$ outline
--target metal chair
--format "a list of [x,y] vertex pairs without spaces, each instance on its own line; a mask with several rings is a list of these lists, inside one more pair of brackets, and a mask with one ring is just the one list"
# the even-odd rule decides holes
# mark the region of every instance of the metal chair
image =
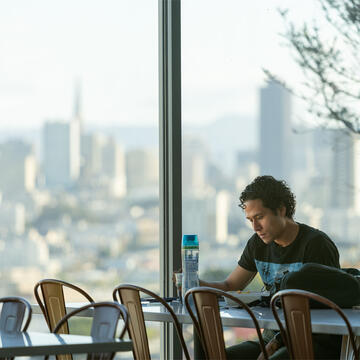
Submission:
[[[4,297],[0,299],[0,303],[3,303],[0,316],[0,330],[6,332],[17,332],[26,331],[30,323],[32,315],[32,309],[30,303],[25,299],[21,297]],[[25,312],[27,313],[25,318]]]
[[[249,307],[239,299],[221,290],[208,287],[196,287],[187,291],[185,295],[185,305],[192,319],[195,328],[200,338],[207,359],[226,360],[225,343],[223,333],[223,328],[220,315],[218,300],[219,296],[226,297],[239,304],[242,308],[248,312],[254,324],[259,339],[260,347],[265,359],[269,359],[262,336],[260,328],[255,316]],[[194,307],[191,306],[190,301],[190,295],[192,298],[194,303]],[[194,309],[195,309],[197,316],[195,316]]]
[[[50,331],[52,332],[55,328],[56,324],[66,315],[66,310],[64,292],[64,287],[71,289],[82,295],[85,299],[91,303],[95,301],[82,289],[74,285],[61,280],[51,279],[44,279],[37,283],[34,288],[34,292],[36,300],[44,316]],[[68,322],[62,328],[63,334],[69,334]],[[40,291],[42,296],[40,298]]]
[[[96,339],[104,339],[115,338],[116,331],[119,319],[122,317],[124,324],[120,332],[119,339],[122,339],[128,328],[128,314],[126,309],[123,305],[113,302],[97,302],[95,303],[91,303],[74,310],[69,313],[62,318],[55,327],[53,332],[57,334],[63,334],[64,332],[63,327],[67,325],[69,319],[85,310],[92,308],[94,309],[91,330],[91,336]],[[115,353],[98,353],[96,354],[88,354],[87,359],[90,360],[110,360],[114,357]]]
[[[328,299],[314,293],[302,290],[290,290],[283,290],[278,292],[272,297],[270,305],[275,318],[279,326],[282,337],[290,355],[291,359],[314,359],[313,343],[312,338],[311,315],[309,301],[314,300],[323,304],[337,312],[344,321],[348,331],[348,337],[351,347],[352,353],[345,356],[349,358],[359,359],[359,350],[356,345],[355,341],[355,337],[348,319],[340,307]],[[284,315],[286,328],[285,329],[279,317],[276,305],[279,298],[280,299]]]
[[171,316],[181,344],[186,359],[190,360],[190,357],[183,336],[181,327],[176,315],[173,310],[161,297],[149,290],[138,286],[127,284],[123,284],[116,287],[113,291],[113,299],[125,305],[129,314],[129,331],[130,337],[133,342],[133,351],[134,359],[139,360],[147,360],[151,358],[145,322],[141,304],[140,293],[146,294],[155,299],[165,307]]

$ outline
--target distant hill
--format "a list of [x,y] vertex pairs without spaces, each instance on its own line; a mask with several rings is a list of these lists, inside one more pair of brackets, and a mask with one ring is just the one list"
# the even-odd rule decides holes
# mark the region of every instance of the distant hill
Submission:
[[257,146],[257,123],[254,118],[237,115],[230,115],[219,118],[212,123],[200,126],[184,126],[185,133],[191,133],[201,135],[216,153],[225,152],[233,152],[236,150],[254,150]]
[[[231,166],[232,159],[238,150],[254,150],[257,146],[257,124],[254,118],[237,115],[229,115],[218,119],[211,123],[203,125],[184,125],[182,134],[195,136],[200,138],[207,144],[212,155],[215,160],[225,164],[230,161],[229,166]],[[115,137],[119,143],[127,149],[139,147],[153,147],[158,145],[159,141],[159,131],[157,126],[138,127],[134,126],[119,126],[108,127],[92,126],[87,128],[87,132],[100,132],[106,135],[111,135]],[[4,128],[0,133],[0,143],[11,138],[20,138],[34,144],[41,159],[42,128],[28,129],[24,130],[20,128],[15,130],[7,131]]]
[[[183,135],[189,134],[201,137],[215,153],[230,152],[237,150],[254,150],[257,146],[257,124],[254,118],[247,117],[243,117],[239,115],[233,115],[220,118],[213,122],[205,125],[184,125]],[[105,128],[94,128],[89,131],[100,131],[105,134],[112,135],[127,148],[146,146],[157,146],[159,139],[159,134],[158,127],[142,127],[120,126],[114,126]]]
[[201,126],[186,126],[184,130],[184,134],[191,134],[201,137],[208,146],[212,155],[212,159],[228,174],[232,174],[234,169],[236,155],[238,151],[252,151],[256,149],[258,145],[257,134],[257,123],[254,118],[237,115],[230,115],[218,119],[212,123]]
[[153,147],[158,145],[159,141],[159,132],[158,127],[154,126],[153,127],[149,126],[138,127],[134,126],[120,126],[102,127],[89,127],[88,132],[99,132],[108,135],[114,136],[118,143],[119,143],[125,147],[125,149],[130,149],[140,147]]

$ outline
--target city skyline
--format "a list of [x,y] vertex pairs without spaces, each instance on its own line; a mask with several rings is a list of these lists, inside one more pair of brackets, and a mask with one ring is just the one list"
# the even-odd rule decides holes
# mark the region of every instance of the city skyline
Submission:
[[[266,172],[275,176],[283,176],[285,167],[290,174],[288,183],[296,197],[297,206],[294,220],[324,230],[339,248],[341,266],[359,267],[360,177],[360,163],[354,161],[360,146],[345,138],[346,152],[333,142],[332,131],[307,122],[302,108],[296,104],[282,116],[278,93],[263,102],[259,90],[268,86],[263,69],[267,68],[293,86],[304,79],[300,70],[294,63],[289,49],[281,45],[284,25],[276,8],[290,8],[289,16],[300,24],[314,18],[322,22],[318,1],[258,0],[247,2],[236,0],[181,0],[182,102],[181,107],[182,131],[159,140],[158,7],[159,0],[63,0],[59,2],[44,0],[13,0],[0,4],[0,168],[5,169],[0,176],[0,294],[22,296],[34,302],[34,285],[42,278],[57,278],[73,283],[88,291],[97,300],[107,300],[115,286],[121,283],[133,283],[160,293],[164,231],[178,229],[170,236],[170,254],[177,257],[183,233],[198,234],[200,245],[199,276],[205,280],[219,280],[232,271],[254,231],[239,203],[239,195],[255,177]],[[161,155],[168,140],[182,141],[181,155],[178,147],[169,157],[171,168],[181,168],[182,187],[170,192],[170,203],[183,211],[168,220],[162,215],[168,211],[161,192],[165,188]],[[277,167],[289,139],[278,134],[290,121],[296,131],[291,132],[291,168],[284,159],[282,170]],[[261,165],[261,152],[271,155],[266,160],[270,167]],[[160,334],[157,326],[150,339],[159,340]],[[279,131],[273,131],[276,123]]]
[[[0,241],[6,261],[0,271],[3,280],[2,291],[15,287],[19,293],[31,294],[31,284],[41,277],[69,277],[87,286],[92,286],[93,276],[97,276],[96,289],[101,296],[102,290],[123,280],[151,284],[154,290],[158,288],[159,264],[159,179],[157,145],[149,151],[137,132],[137,150],[126,148],[118,143],[114,132],[106,135],[96,132],[84,134],[80,165],[76,160],[76,175],[71,177],[71,122],[55,122],[44,122],[41,134],[51,161],[40,159],[34,152],[34,146],[20,141],[0,142],[0,166],[13,170],[0,178],[1,195],[0,200]],[[230,125],[242,126],[238,118],[220,120],[217,129],[207,125],[194,127],[183,135],[182,172],[183,178],[182,207],[182,232],[199,234],[201,246],[200,270],[205,273],[212,270],[219,259],[236,261],[252,231],[238,204],[238,197],[244,186],[260,174],[259,150],[263,146],[237,148],[240,131]],[[298,200],[296,220],[324,230],[337,244],[340,250],[343,264],[352,264],[355,258],[354,246],[358,241],[357,226],[360,216],[351,202],[345,205],[329,203],[329,191],[345,191],[350,196],[356,195],[356,189],[348,189],[339,176],[337,190],[332,190],[333,183],[326,175],[332,171],[325,171],[318,166],[336,167],[338,152],[334,150],[333,137],[329,136],[334,130],[319,130],[298,134],[294,145],[291,171],[295,182],[289,184]],[[288,107],[280,101],[283,92],[276,87],[269,86],[270,92],[267,102],[273,104],[272,114]],[[231,164],[230,171],[226,172],[227,154],[237,160]],[[345,166],[344,178],[349,179],[352,173],[352,166]],[[31,258],[25,252],[18,256],[20,247],[31,248]],[[30,284],[26,289],[19,286],[25,275]],[[292,110],[283,112],[288,121]],[[232,145],[224,153],[226,141]],[[232,135],[219,132],[231,129]],[[75,158],[79,158],[79,149],[77,145]],[[284,129],[286,121],[277,124]],[[75,96],[75,104],[82,100]],[[76,131],[76,142],[81,134]],[[314,193],[308,191],[309,187],[314,188]],[[271,168],[270,174],[278,170]],[[320,141],[322,135],[327,141]],[[203,137],[205,129],[208,137]],[[270,147],[267,151],[277,151]],[[79,261],[79,251],[83,260]],[[260,128],[256,128],[259,137]]]

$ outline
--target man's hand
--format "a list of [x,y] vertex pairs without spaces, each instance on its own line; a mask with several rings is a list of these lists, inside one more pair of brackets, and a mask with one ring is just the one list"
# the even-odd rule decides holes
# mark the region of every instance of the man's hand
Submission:
[[174,271],[173,270],[172,279],[173,283],[176,287],[176,278],[175,273],[182,273],[182,268],[179,269]]
[[[280,347],[280,345],[278,341],[274,338],[265,346],[265,348],[269,357],[277,351]],[[265,358],[262,351],[257,359],[258,360],[264,360]]]

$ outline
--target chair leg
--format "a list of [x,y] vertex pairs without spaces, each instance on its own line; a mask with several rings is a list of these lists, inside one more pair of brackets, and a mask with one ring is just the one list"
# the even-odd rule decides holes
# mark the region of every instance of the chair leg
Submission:
[[[341,352],[340,356],[340,360],[353,360],[354,358],[353,350],[350,343],[350,339],[348,335],[343,335],[342,339]],[[360,343],[360,337],[356,335],[355,340],[356,345],[359,349]]]
[[197,360],[206,360],[206,356],[200,339],[194,327],[193,331],[194,351],[194,359]]

